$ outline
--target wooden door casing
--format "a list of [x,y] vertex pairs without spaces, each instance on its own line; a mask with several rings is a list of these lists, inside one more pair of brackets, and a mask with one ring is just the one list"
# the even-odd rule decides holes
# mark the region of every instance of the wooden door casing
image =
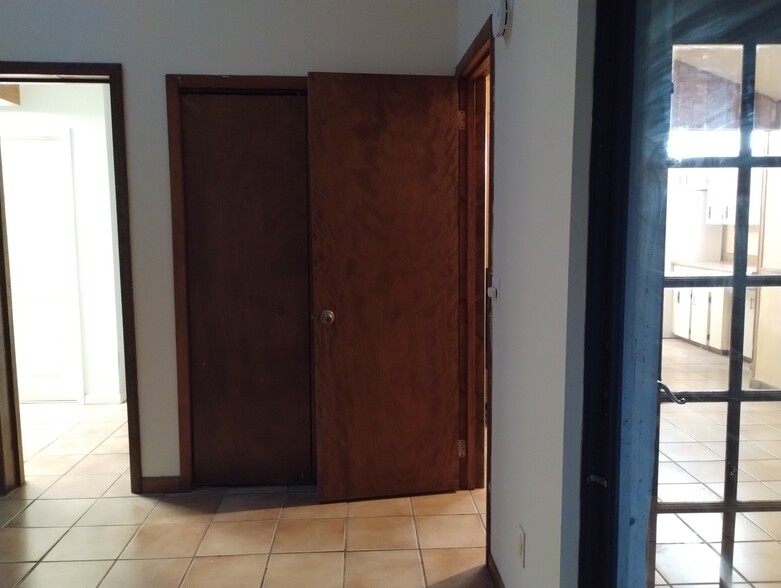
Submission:
[[196,484],[244,485],[309,483],[312,479],[310,373],[309,268],[307,201],[306,96],[223,93],[194,93],[181,96],[183,173],[185,200],[187,289],[189,341],[189,379],[192,409],[193,477]]
[[[314,381],[316,405],[318,485],[321,501],[451,490],[458,488],[459,358],[458,110],[456,78],[345,74],[309,74],[310,200],[314,326]],[[335,323],[327,326],[319,323],[319,314],[328,308],[335,313]]]
[[23,484],[25,479],[19,406],[15,375],[12,336],[12,320],[11,313],[6,230],[3,172],[2,142],[0,142],[0,246],[2,250],[0,254],[0,497]]
[[[128,418],[128,427],[130,487],[132,492],[141,492],[144,484],[142,479],[138,395],[134,308],[131,263],[127,170],[125,152],[123,84],[122,65],[114,63],[17,62],[5,61],[0,64],[0,79],[9,82],[24,83],[34,76],[37,83],[82,83],[89,80],[108,84],[110,99],[111,122],[110,129],[113,151],[111,155],[114,173],[114,201],[116,208],[116,229],[123,332],[123,356]],[[0,272],[0,289],[3,293],[0,299],[0,405],[0,494],[24,483],[21,429],[13,363],[13,338],[10,320],[10,302],[7,295],[9,285],[7,247],[4,236],[0,236],[3,262]]]

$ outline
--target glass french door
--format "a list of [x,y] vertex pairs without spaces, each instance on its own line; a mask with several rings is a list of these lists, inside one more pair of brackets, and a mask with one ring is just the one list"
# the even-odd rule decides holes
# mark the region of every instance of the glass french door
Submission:
[[643,122],[652,140],[644,147],[643,198],[653,200],[656,254],[658,301],[662,308],[658,328],[658,430],[648,554],[648,586],[746,587],[781,586],[781,33],[773,10],[781,12],[781,3],[679,2],[667,0],[654,10],[648,39],[646,97],[655,99]]

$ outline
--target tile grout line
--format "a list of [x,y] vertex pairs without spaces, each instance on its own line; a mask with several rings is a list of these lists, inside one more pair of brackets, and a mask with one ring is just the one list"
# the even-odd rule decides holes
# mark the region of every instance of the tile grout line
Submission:
[[348,545],[349,528],[350,512],[350,502],[347,502],[347,510],[345,519],[344,536],[344,544],[342,552],[342,588],[346,588],[347,581],[346,576],[347,565]]
[[258,588],[262,588],[266,580],[271,561],[271,557],[273,552],[273,548],[282,518],[282,514],[290,495],[290,487],[288,486],[281,506],[277,515],[275,526],[268,549],[266,561]]
[[[127,549],[131,542],[137,537],[141,530],[143,526],[147,521],[156,507],[160,504],[160,497],[155,498],[155,504],[135,531],[113,561],[106,573],[98,585],[98,588],[103,583],[108,575],[115,566],[120,560],[122,555]],[[106,492],[109,490],[107,488]],[[184,579],[184,575],[182,579]],[[188,568],[189,571],[189,565]]]
[[[114,482],[106,488],[100,496],[96,498],[88,497],[93,500],[89,508],[68,527],[62,527],[67,529],[59,539],[38,559],[28,571],[19,581],[16,586],[23,582],[32,574],[34,570],[38,569],[41,563],[45,563],[44,559],[63,539],[71,530],[75,528],[77,524],[98,501],[113,485],[123,474],[119,474]],[[82,462],[85,457],[93,452],[86,454],[79,460],[72,465],[66,472],[59,475],[56,481],[54,481],[24,508],[17,516],[39,501],[54,500],[58,499],[46,499],[42,496],[64,477],[74,469],[78,464]],[[86,561],[109,561],[111,562],[106,571],[101,578],[97,585],[102,584],[107,576],[118,560],[124,550],[135,535],[135,532],[125,545],[120,551],[118,557],[111,560],[83,560]],[[75,423],[69,428],[62,433],[45,447],[48,447],[59,440],[65,438],[64,436],[78,426],[85,423],[82,415],[82,419]],[[107,438],[125,424],[121,422],[109,435],[104,437],[98,444],[96,448],[100,446]],[[41,448],[33,457],[40,454],[45,448]],[[52,562],[55,563],[70,563],[68,562]]]
[[[18,585],[25,581],[39,566],[44,560],[47,555],[58,545],[73,526],[73,525],[66,527],[59,527],[67,529],[58,540],[54,542],[38,560],[34,562],[32,567],[27,572],[15,585]],[[84,456],[73,464],[66,472],[62,474],[38,496],[34,499],[21,511],[10,520],[12,520],[38,501],[42,499],[43,494],[53,486],[76,465],[82,461]],[[39,455],[45,449],[63,437],[64,434],[71,430],[81,422],[80,420],[79,423],[75,423],[69,428],[58,436],[48,444],[33,455],[32,457]],[[23,460],[26,464],[27,460],[23,456]],[[5,524],[3,528],[8,528]]]
[[418,526],[417,513],[412,497],[409,497],[410,504],[410,508],[412,512],[413,522],[415,533],[418,557],[419,557],[422,578],[424,588],[428,587],[428,581],[423,556]]
[[[424,563],[418,525],[418,514],[414,509],[411,497],[405,497],[409,505],[415,536],[415,547],[414,551],[418,553],[420,568],[424,585],[428,585],[428,580]],[[126,544],[120,551],[117,557],[109,560],[102,560],[110,562],[108,569],[100,581],[102,584],[115,565],[119,562],[122,555],[126,550],[131,541],[135,538],[142,527],[148,523],[151,514],[154,510],[161,502],[162,498],[155,498],[155,503],[151,510],[147,513],[143,520]],[[269,547],[266,563],[261,579],[261,584],[266,581],[274,543],[277,537],[277,531],[290,495],[289,486],[286,492],[284,502],[277,515],[276,522]],[[344,545],[342,552],[341,572],[342,574],[342,586],[345,588],[347,584],[346,579],[346,560],[348,549],[350,510],[350,503],[347,503],[347,514],[345,518]],[[198,556],[197,553],[201,546],[209,529],[216,523],[216,514],[212,514],[211,519],[207,525],[207,530],[201,538],[192,556],[188,558],[189,562],[180,581],[180,585],[185,583],[195,561]],[[110,489],[124,474],[118,474],[117,479],[98,497],[93,499],[93,504],[71,525],[66,529],[74,529],[77,525],[97,502],[104,499],[108,500],[112,498],[127,498],[128,496],[118,496],[107,497],[106,494]],[[480,513],[475,501],[475,497],[470,491],[470,500],[479,518]],[[57,480],[51,483],[41,494],[45,493],[58,480],[68,473],[57,475]],[[32,562],[33,566],[28,572],[25,577],[42,562],[42,558],[36,562]],[[38,497],[30,500],[29,505],[34,503],[38,500],[51,500]],[[109,435],[97,446],[100,447],[112,435]],[[222,496],[221,501],[230,495],[226,493]],[[51,547],[53,548],[63,539],[61,538]],[[89,525],[92,526],[114,526],[112,525]],[[80,460],[71,467],[74,467],[82,461]],[[156,558],[139,558],[142,559],[158,559]],[[71,429],[80,423],[75,423]],[[121,423],[117,429],[123,427]],[[97,560],[86,560],[89,561],[99,561]],[[436,513],[442,515],[444,513]]]

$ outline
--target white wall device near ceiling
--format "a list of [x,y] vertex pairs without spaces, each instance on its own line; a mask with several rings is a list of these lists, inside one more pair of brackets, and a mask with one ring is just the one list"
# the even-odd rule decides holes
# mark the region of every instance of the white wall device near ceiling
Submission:
[[495,38],[503,37],[508,31],[510,15],[510,0],[494,0],[494,9],[492,17],[492,22],[493,34]]

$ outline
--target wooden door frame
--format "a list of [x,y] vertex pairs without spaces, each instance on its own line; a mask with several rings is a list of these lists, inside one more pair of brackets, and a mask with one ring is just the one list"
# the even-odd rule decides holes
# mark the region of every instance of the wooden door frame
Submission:
[[[0,81],[6,82],[95,83],[108,84],[110,97],[118,252],[125,375],[131,492],[138,493],[142,490],[138,389],[130,236],[128,184],[127,172],[122,65],[113,63],[16,62],[0,61]],[[11,321],[11,302],[8,296],[10,279],[8,262],[4,210],[0,224],[2,255],[0,262],[0,399],[0,495],[22,485],[24,481],[24,475],[18,393],[15,370]]]
[[[476,271],[476,261],[484,256],[484,210],[476,205],[483,202],[484,157],[474,150],[474,133],[467,132],[460,146],[459,219],[460,264],[459,297],[460,302],[459,325],[460,439],[465,439],[466,453],[460,467],[459,480],[461,488],[481,487],[485,471],[490,469],[490,458],[487,464],[483,458],[486,440],[482,433],[485,417],[490,431],[490,363],[488,387],[483,386],[482,370],[476,369],[487,361],[482,347],[485,339],[485,298],[483,270]],[[171,183],[178,392],[180,455],[180,476],[160,481],[155,490],[184,491],[192,489],[192,413],[189,378],[189,327],[187,313],[187,278],[184,195],[181,142],[181,95],[188,92],[207,91],[307,91],[306,77],[259,76],[166,75]],[[494,40],[488,19],[456,67],[455,74],[459,80],[459,104],[465,115],[465,128],[470,129],[487,121],[475,121],[474,101],[468,97],[476,79],[491,74],[491,101],[493,101],[494,71],[492,58]],[[493,198],[493,150],[489,148],[489,199]],[[493,118],[489,123],[489,136],[493,137]],[[489,406],[489,411],[482,411],[483,397]]]
[[[482,271],[476,272],[476,260],[484,257],[484,209],[474,207],[483,201],[484,159],[474,149],[474,134],[467,132],[460,145],[459,220],[460,275],[459,280],[459,439],[465,439],[466,451],[460,465],[459,484],[463,489],[481,487],[486,470],[491,468],[483,459],[486,440],[482,433],[486,418],[490,429],[490,412],[482,409],[483,399],[490,404],[490,368],[487,388],[483,386],[482,369],[476,369],[487,361],[482,347],[485,339],[485,295]],[[189,321],[188,316],[184,194],[181,141],[181,97],[183,93],[203,91],[247,92],[258,91],[307,91],[306,77],[268,76],[166,75],[171,183],[178,396],[180,476],[160,480],[153,486],[155,491],[187,491],[193,487],[192,445],[192,412],[189,377]],[[484,125],[486,121],[475,121],[475,104],[469,98],[469,90],[477,79],[490,72],[492,101],[494,73],[492,57],[494,40],[488,19],[457,66],[455,73],[459,81],[459,108],[465,112],[465,128],[475,128],[475,124]],[[489,170],[493,169],[493,151],[489,149]],[[488,192],[492,200],[493,188],[492,181]],[[488,132],[493,136],[493,119]],[[487,441],[490,456],[490,437]],[[312,456],[316,460],[316,447]]]
[[[455,74],[459,82],[459,108],[463,114],[464,131],[460,145],[459,214],[460,277],[459,353],[461,405],[460,438],[466,439],[466,454],[461,463],[460,482],[462,488],[471,489],[482,487],[483,478],[487,479],[487,518],[486,559],[488,569],[495,586],[504,587],[491,553],[491,508],[490,504],[491,454],[491,382],[490,303],[486,291],[491,276],[484,276],[482,260],[485,256],[486,228],[488,232],[488,268],[493,266],[493,254],[490,246],[493,228],[494,128],[493,104],[495,83],[494,46],[491,17],[484,24],[457,65]],[[489,120],[485,120],[485,102],[475,96],[475,91],[489,75]],[[479,136],[487,131],[487,146]],[[484,149],[488,149],[487,169]],[[487,443],[487,463],[484,457]],[[490,183],[485,186],[486,174]],[[488,191],[487,203],[485,196],[486,187]]]
[[184,492],[193,489],[193,451],[192,402],[190,378],[188,281],[186,238],[186,214],[182,140],[182,125],[181,96],[188,93],[272,93],[307,92],[307,77],[268,76],[177,75],[169,73],[166,77],[167,110],[168,126],[171,193],[176,348],[180,471],[179,476],[156,479],[148,491]]
[[0,336],[0,495],[3,495],[23,484],[24,478],[21,431],[17,388],[15,384],[13,347],[11,343],[10,302],[8,295],[10,291],[8,253],[6,234],[5,212],[3,186],[2,162],[0,159],[0,245],[2,252],[0,259],[0,328],[2,332]]
[[[460,483],[462,488],[471,489],[483,487],[486,463],[483,456],[486,442],[484,431],[487,415],[483,405],[487,390],[483,379],[486,362],[486,302],[485,279],[482,260],[485,256],[485,219],[490,210],[485,210],[485,179],[487,170],[489,179],[489,200],[492,200],[493,190],[492,182],[493,150],[483,141],[487,125],[489,137],[493,137],[493,120],[485,121],[485,103],[482,96],[476,96],[486,77],[490,76],[490,96],[493,101],[493,38],[490,19],[485,24],[457,66],[456,73],[459,84],[459,108],[463,113],[464,130],[460,144],[459,221],[460,263],[460,326],[459,330],[461,410],[460,438],[466,440],[467,452],[461,464]],[[489,155],[488,170],[485,165],[486,147]]]

